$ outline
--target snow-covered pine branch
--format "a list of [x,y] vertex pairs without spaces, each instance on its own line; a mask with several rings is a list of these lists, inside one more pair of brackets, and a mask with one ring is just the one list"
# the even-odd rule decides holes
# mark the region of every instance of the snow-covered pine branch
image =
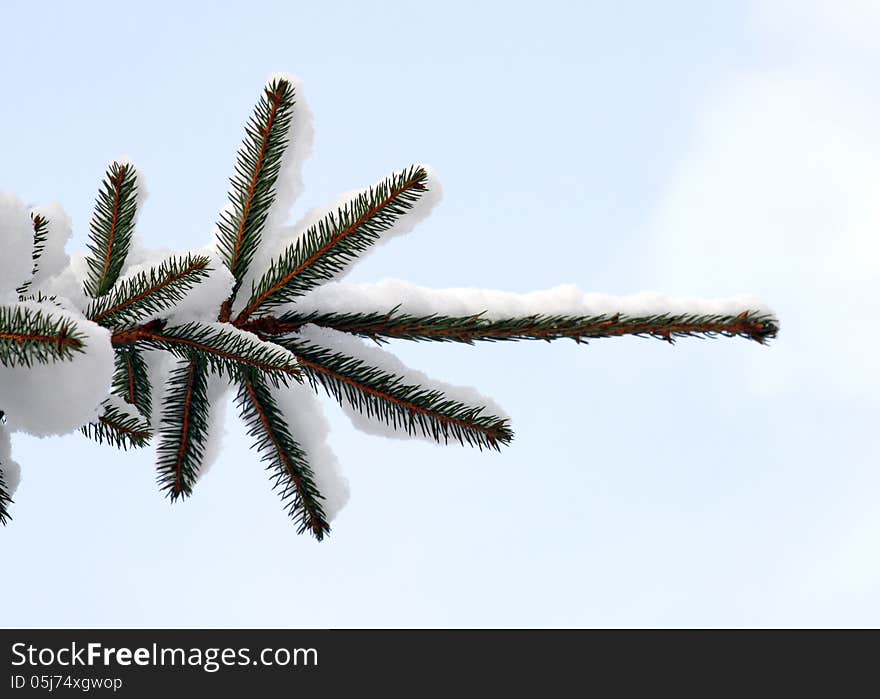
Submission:
[[214,247],[179,253],[148,250],[134,236],[145,193],[142,177],[127,159],[111,162],[99,191],[86,254],[69,257],[64,249],[71,230],[66,215],[57,204],[27,209],[16,196],[0,193],[0,391],[0,523],[6,523],[20,471],[11,456],[9,432],[23,431],[42,436],[80,430],[94,440],[120,448],[143,447],[155,438],[158,486],[173,502],[188,497],[218,452],[225,404],[233,387],[239,411],[297,530],[323,540],[349,489],[326,442],[327,426],[314,394],[321,389],[339,401],[358,429],[390,436],[411,436],[497,449],[513,439],[509,418],[490,400],[471,389],[434,382],[364,339],[384,343],[392,339],[467,343],[570,338],[579,341],[630,335],[675,339],[690,336],[741,336],[764,344],[777,335],[778,321],[763,304],[749,297],[704,300],[645,293],[619,297],[584,293],[571,285],[525,294],[475,289],[428,290],[394,279],[366,285],[339,282],[357,259],[395,236],[409,231],[438,202],[440,187],[428,166],[412,165],[326,208],[313,210],[291,229],[284,225],[292,199],[301,188],[301,164],[312,143],[311,114],[302,101],[300,82],[290,76],[274,75],[264,87],[239,149],[227,204],[216,227]]
[[243,327],[271,335],[295,331],[308,324],[329,328],[383,342],[392,339],[473,343],[479,341],[550,340],[569,338],[579,341],[627,335],[651,336],[669,341],[686,336],[738,336],[764,343],[775,336],[778,327],[772,313],[758,300],[747,296],[713,299],[669,296],[650,292],[621,296],[594,293],[586,294],[571,284],[524,294],[472,288],[435,290],[417,286],[404,281],[390,279],[372,284],[331,283],[320,288],[294,304],[285,304],[270,320],[254,319]]
[[84,281],[84,291],[94,299],[107,293],[116,281],[125,262],[133,234],[138,211],[138,178],[136,170],[132,163],[114,161],[109,167],[97,197],[95,210],[90,229],[89,255],[86,259],[89,274]]
[[249,300],[236,319],[236,324],[242,324],[251,316],[293,300],[323,283],[335,278],[378,241],[404,233],[429,211],[436,198],[428,195],[436,189],[429,183],[429,174],[427,168],[414,166],[401,172],[390,175],[366,190],[349,197],[302,230],[282,254],[271,262],[268,270],[253,287]]
[[184,257],[171,257],[165,260],[156,268],[140,272],[119,282],[109,289],[107,293],[92,302],[86,312],[87,317],[106,326],[121,327],[140,321],[153,319],[162,311],[167,310],[183,299],[188,292],[207,277],[210,270],[208,257],[200,255],[188,255]]
[[246,127],[246,137],[240,148],[228,198],[230,204],[222,211],[217,227],[217,245],[226,265],[235,277],[235,285],[221,316],[221,320],[228,320],[228,310],[255,254],[259,248],[263,228],[275,199],[275,187],[290,140],[288,134],[292,120],[295,94],[295,87],[291,81],[278,77],[267,84]]
[[256,439],[256,447],[271,473],[274,489],[278,490],[289,516],[296,523],[299,534],[308,530],[320,541],[330,528],[322,503],[323,497],[318,489],[308,455],[291,432],[288,418],[279,406],[271,386],[255,374],[241,382],[236,400],[242,418],[248,429],[248,434]]

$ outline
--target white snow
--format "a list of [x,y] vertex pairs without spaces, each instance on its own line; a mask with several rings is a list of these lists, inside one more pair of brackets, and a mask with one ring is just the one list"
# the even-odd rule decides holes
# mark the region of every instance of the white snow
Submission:
[[19,485],[21,478],[21,472],[19,464],[12,459],[10,431],[7,426],[0,422],[0,466],[8,495],[12,496]]
[[324,499],[322,504],[327,520],[331,521],[349,500],[349,483],[341,474],[338,460],[328,444],[329,425],[318,400],[309,386],[295,384],[286,388],[272,389],[273,395],[289,427],[291,435],[303,448],[315,475],[315,482]]
[[142,354],[146,366],[151,388],[150,396],[151,400],[150,423],[154,431],[161,423],[162,408],[170,374],[180,360],[168,352],[155,349],[145,349]]
[[[297,335],[301,338],[316,345],[342,353],[361,360],[369,365],[399,376],[408,384],[415,384],[425,389],[442,391],[447,397],[473,407],[485,407],[484,414],[497,416],[503,418],[509,417],[505,411],[491,399],[481,394],[473,387],[452,385],[431,379],[421,372],[412,369],[403,364],[396,356],[380,348],[366,344],[363,340],[342,332],[309,324],[303,327]],[[357,429],[369,434],[399,439],[422,439],[434,443],[433,439],[416,430],[411,434],[362,413],[351,407],[347,402],[342,402],[343,410]]]
[[351,284],[334,282],[320,287],[282,309],[305,313],[314,312],[386,313],[399,304],[399,312],[414,315],[442,314],[452,316],[466,316],[483,313],[485,318],[491,320],[540,314],[549,315],[591,315],[619,313],[631,316],[666,313],[685,314],[714,314],[735,315],[747,310],[770,312],[766,305],[749,295],[709,299],[663,295],[654,291],[622,296],[583,292],[573,285],[564,285],[523,294],[475,288],[431,289],[394,279],[387,279],[376,283]]
[[70,432],[95,419],[99,413],[102,401],[109,395],[114,365],[114,360],[109,331],[71,311],[60,309],[50,304],[29,301],[18,304],[57,317],[65,317],[75,322],[79,332],[85,336],[85,351],[75,353],[72,360],[12,367],[0,366],[0,408],[6,412],[9,428],[13,431],[24,431],[37,437]]
[[33,265],[32,259],[33,239],[33,225],[25,205],[18,197],[10,193],[0,192],[0,245],[2,249],[0,256],[0,300],[11,295],[19,285],[30,277]]
[[[248,299],[252,281],[257,280],[268,270],[270,261],[280,256],[286,248],[293,245],[312,226],[329,213],[334,213],[370,189],[366,188],[342,194],[332,205],[310,209],[296,224],[279,229],[276,235],[267,238],[254,259],[233,307],[233,313],[236,314],[244,308]],[[422,220],[427,217],[442,197],[442,190],[433,169],[426,165],[420,165],[428,172],[427,188],[409,211],[398,219],[393,226],[383,233],[371,248],[359,254],[357,260],[362,259],[393,238],[407,234]],[[354,264],[350,264],[337,275],[336,280],[343,278]],[[385,178],[375,183],[380,184]]]
[[50,204],[32,208],[31,213],[41,215],[47,222],[47,235],[43,250],[38,263],[38,270],[31,283],[31,291],[37,291],[45,281],[61,273],[69,265],[70,259],[66,251],[66,245],[72,234],[72,224],[70,218],[59,203],[50,203]]

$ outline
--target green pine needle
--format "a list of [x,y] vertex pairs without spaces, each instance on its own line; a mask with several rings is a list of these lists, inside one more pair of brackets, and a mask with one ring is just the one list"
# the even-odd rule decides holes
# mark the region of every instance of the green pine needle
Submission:
[[134,229],[137,210],[137,173],[133,166],[114,162],[109,167],[97,197],[95,211],[90,228],[90,241],[87,246],[89,253],[86,259],[88,271],[84,286],[85,294],[94,299],[107,293],[115,283],[126,259]]
[[290,379],[301,381],[300,372],[293,354],[278,345],[262,341],[252,334],[240,330],[227,323],[204,323],[192,322],[185,325],[162,327],[161,322],[148,328],[151,324],[140,329],[119,331],[113,335],[116,346],[132,342],[141,342],[146,346],[168,351],[183,359],[198,358],[205,363],[212,372],[227,374],[232,380],[239,380],[256,372],[262,372],[274,385],[287,384]]
[[274,187],[279,174],[291,124],[294,104],[294,88],[287,80],[276,80],[266,87],[246,127],[246,135],[238,154],[234,177],[230,179],[231,189],[228,196],[230,207],[222,213],[217,226],[217,245],[225,263],[236,279],[235,293],[260,243],[262,230],[275,196]]
[[280,491],[281,499],[289,516],[296,524],[298,533],[309,531],[320,541],[330,529],[321,504],[323,498],[319,492],[306,453],[290,433],[285,417],[272,394],[272,388],[256,375],[245,380],[240,384],[237,399],[241,416],[248,428],[248,434],[257,439],[255,446],[272,474],[273,488]]
[[419,341],[459,342],[469,344],[479,341],[555,340],[569,338],[581,343],[593,339],[630,335],[650,337],[671,341],[679,337],[694,336],[711,337],[722,336],[747,338],[763,344],[777,335],[778,325],[774,317],[760,312],[735,315],[658,314],[647,316],[626,316],[619,314],[603,314],[587,316],[553,315],[537,315],[488,321],[482,314],[462,317],[436,315],[416,316],[400,313],[396,308],[384,313],[299,313],[292,311],[270,320],[256,319],[243,327],[269,335],[293,332],[307,323],[369,338],[379,343],[394,339]]
[[63,360],[70,360],[78,353],[84,351],[85,336],[80,332],[73,320],[63,317],[53,317],[51,312],[16,304],[0,306],[0,366],[29,366]]
[[127,345],[115,349],[114,355],[115,365],[112,381],[112,394],[119,396],[128,403],[134,405],[143,417],[149,421],[151,413],[151,383],[149,378],[147,364],[143,357],[143,352],[134,345]]
[[410,211],[427,189],[428,174],[424,168],[414,166],[390,176],[335,211],[326,215],[308,229],[278,258],[272,261],[269,269],[253,287],[247,306],[239,315],[236,322],[241,324],[258,311],[264,312],[273,307],[292,301],[318,285],[335,277],[363,252],[369,248],[405,214]]
[[47,219],[39,214],[31,213],[31,217],[34,235],[33,238],[32,257],[33,265],[31,274],[31,278],[22,283],[17,289],[17,293],[21,296],[25,296],[28,292],[34,276],[36,275],[39,269],[39,260],[43,253],[48,239],[49,223]]
[[321,386],[340,403],[347,403],[360,412],[410,434],[419,433],[445,444],[451,438],[467,445],[497,449],[513,440],[513,433],[506,419],[484,413],[485,408],[469,406],[446,396],[443,392],[405,383],[403,378],[371,366],[363,361],[297,338],[285,338],[282,343],[294,352],[306,376],[314,388]]
[[208,439],[208,428],[210,407],[207,395],[209,368],[199,357],[182,362],[171,372],[163,405],[159,431],[159,443],[157,449],[157,481],[161,489],[172,501],[189,496],[198,477]]
[[206,278],[211,270],[209,257],[189,254],[185,257],[172,257],[165,260],[156,268],[141,272],[117,283],[104,295],[92,301],[86,313],[87,317],[102,325],[109,327],[122,327],[145,319],[171,307],[185,297],[188,291]]

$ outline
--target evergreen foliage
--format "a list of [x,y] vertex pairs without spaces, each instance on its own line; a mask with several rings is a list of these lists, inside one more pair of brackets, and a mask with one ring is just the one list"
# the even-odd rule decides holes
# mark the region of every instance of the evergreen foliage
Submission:
[[124,327],[168,309],[184,298],[187,292],[208,276],[210,262],[208,257],[188,255],[184,258],[173,257],[162,262],[158,268],[153,268],[117,283],[104,295],[92,301],[86,312],[88,318],[108,327]]
[[236,400],[241,416],[248,428],[248,434],[256,439],[256,447],[271,474],[274,489],[278,490],[282,501],[289,516],[297,526],[298,533],[309,531],[320,541],[330,529],[321,504],[323,497],[318,491],[307,454],[290,433],[285,417],[272,394],[272,387],[256,374],[240,382]]
[[289,246],[281,257],[271,262],[269,269],[255,286],[246,307],[238,316],[236,323],[244,323],[254,312],[265,311],[294,300],[319,284],[334,278],[360,254],[372,245],[406,213],[415,205],[421,195],[427,191],[427,173],[424,168],[412,167],[402,172],[392,175],[320,220]]
[[83,289],[89,297],[96,298],[107,293],[116,281],[125,262],[134,230],[137,211],[137,173],[131,164],[114,162],[107,171],[96,201],[96,206],[90,229],[89,255],[87,259],[88,272]]
[[46,242],[48,238],[48,221],[45,217],[32,212],[31,217],[34,232],[33,236],[32,255],[33,265],[31,275],[31,279],[26,280],[18,287],[17,292],[20,296],[24,296],[28,293],[33,276],[37,274],[39,267],[39,260],[44,251]]
[[158,482],[161,489],[173,500],[190,495],[199,473],[207,443],[210,406],[207,397],[209,368],[202,358],[195,356],[185,361],[181,361],[171,373],[162,410],[157,451]]
[[11,517],[9,513],[9,506],[14,503],[8,491],[6,482],[4,478],[3,467],[3,463],[0,461],[0,524],[5,525],[10,521]]
[[135,406],[142,416],[149,416],[152,404],[152,389],[146,362],[143,356],[143,350],[134,345],[115,348],[115,368],[112,383],[112,393],[123,398],[124,401]]
[[54,361],[72,359],[75,354],[83,351],[84,336],[77,328],[75,321],[63,316],[53,315],[50,309],[35,309],[26,305],[0,305],[0,366],[31,366],[35,363],[45,364]]
[[[236,388],[236,405],[296,531],[322,539],[330,532],[330,518],[313,454],[308,453],[309,435],[295,434],[280,397],[296,381],[325,392],[349,408],[395,429],[446,444],[451,440],[482,449],[499,449],[514,438],[508,420],[465,402],[304,335],[304,329],[315,326],[382,343],[399,340],[467,343],[571,338],[577,342],[627,335],[654,337],[671,342],[683,337],[741,337],[764,344],[777,335],[778,323],[771,314],[750,308],[731,315],[687,313],[565,315],[552,313],[497,318],[486,313],[411,315],[396,306],[363,312],[303,311],[296,306],[303,295],[340,274],[407,216],[434,185],[425,167],[405,167],[318,218],[263,269],[251,270],[261,246],[285,156],[295,134],[295,90],[289,79],[277,78],[266,86],[247,125],[232,178],[227,205],[216,227],[216,244],[221,260],[234,279],[229,297],[214,299],[217,322],[169,320],[169,313],[211,275],[213,262],[208,255],[191,254],[168,257],[157,266],[123,277],[137,214],[138,175],[132,164],[112,162],[99,191],[91,224],[83,288],[88,298],[81,323],[94,323],[110,331],[115,358],[110,396],[102,403],[100,415],[81,430],[94,440],[124,449],[144,447],[156,436],[158,488],[173,501],[190,496],[205,465],[213,407],[208,396],[211,382],[228,381]],[[0,366],[18,368],[71,360],[85,350],[86,335],[62,299],[32,291],[32,279],[18,286],[18,303],[0,304]],[[37,273],[51,222],[33,214],[33,274]],[[150,353],[170,353],[174,366],[164,384],[151,374]],[[11,499],[0,463],[0,524],[8,522]],[[254,281],[235,318],[231,312],[246,276]],[[159,425],[153,424],[153,401],[161,402]],[[14,402],[1,408],[14,411]]]
[[109,401],[105,401],[102,413],[97,420],[83,427],[82,431],[85,435],[101,444],[106,443],[116,447],[125,449],[143,447],[147,445],[152,435],[149,424],[144,416]]
[[223,211],[217,226],[217,243],[226,265],[235,277],[237,289],[261,241],[261,233],[275,196],[274,187],[282,165],[282,158],[289,141],[288,134],[292,120],[295,92],[292,83],[279,79],[271,82],[265,89],[246,127],[246,135],[239,152],[228,198],[230,207]]

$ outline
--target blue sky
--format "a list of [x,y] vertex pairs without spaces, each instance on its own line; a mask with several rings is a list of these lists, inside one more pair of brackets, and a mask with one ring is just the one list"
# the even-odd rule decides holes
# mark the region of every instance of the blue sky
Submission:
[[5,3],[2,84],[0,186],[35,204],[59,200],[75,222],[71,251],[83,249],[96,186],[108,160],[124,154],[139,163],[151,194],[140,220],[140,235],[154,247],[202,247],[223,202],[242,128],[266,75],[281,69],[301,76],[315,120],[315,144],[294,216],[413,162],[430,162],[443,182],[445,200],[417,230],[365,259],[348,278],[355,282],[397,277],[434,287],[475,286],[524,292],[565,283],[618,295],[645,290],[711,297],[753,292],[781,316],[782,334],[769,349],[741,340],[661,342],[637,339],[469,347],[394,345],[404,362],[441,380],[475,386],[509,411],[518,437],[501,455],[363,435],[326,399],[331,438],[353,494],[322,545],[294,534],[233,411],[229,410],[223,454],[189,501],[172,506],[157,493],[151,452],[122,454],[77,435],[43,440],[15,434],[13,454],[24,470],[11,525],[1,533],[7,571],[0,580],[6,626],[739,626],[880,625],[877,326],[871,324],[880,268],[880,102],[874,89],[880,12],[873,2],[691,2],[271,3],[241,3]]

